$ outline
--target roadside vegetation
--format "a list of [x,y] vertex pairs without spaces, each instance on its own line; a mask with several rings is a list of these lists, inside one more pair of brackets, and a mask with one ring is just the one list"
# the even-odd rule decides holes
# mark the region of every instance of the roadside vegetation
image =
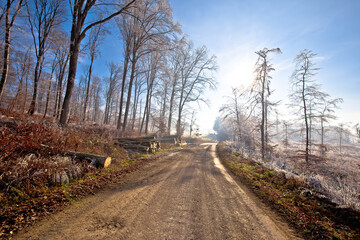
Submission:
[[[148,162],[156,159],[158,155],[148,154],[140,154],[129,157],[124,149],[113,144],[113,137],[116,132],[106,127],[92,126],[68,126],[65,130],[59,127],[48,119],[37,119],[37,115],[30,117],[6,111],[2,109],[0,117],[0,227],[0,238],[7,238],[20,229],[31,224],[41,218],[57,211],[70,204],[76,204],[76,200],[84,196],[94,194],[98,191],[118,182],[124,175],[139,168]],[[68,151],[75,151],[111,157],[113,162],[108,168],[98,169],[92,167],[86,162],[75,162],[70,158],[63,155]],[[161,152],[167,151],[163,149]]]
[[360,239],[360,217],[359,213],[349,208],[339,208],[333,203],[326,198],[314,192],[310,186],[302,181],[293,177],[287,177],[284,172],[276,172],[264,167],[261,163],[253,161],[252,159],[243,157],[241,153],[232,150],[223,143],[218,145],[217,150],[219,157],[226,167],[244,183],[260,198],[267,204],[278,211],[292,226],[296,228],[301,235],[307,239]]

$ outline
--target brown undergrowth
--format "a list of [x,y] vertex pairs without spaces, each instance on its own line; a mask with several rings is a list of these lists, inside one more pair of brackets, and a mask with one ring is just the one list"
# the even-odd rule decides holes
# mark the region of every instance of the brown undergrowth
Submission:
[[360,239],[360,222],[359,213],[349,209],[339,209],[332,203],[325,199],[319,197],[311,191],[311,188],[304,183],[293,178],[287,179],[284,173],[279,173],[269,170],[253,160],[242,158],[240,154],[235,152],[231,152],[224,144],[218,144],[217,149],[219,157],[226,167],[238,177],[244,183],[259,197],[266,203],[279,212],[292,226],[296,228],[303,237],[307,239]]
[[[44,119],[38,116],[29,117],[0,109],[0,239],[10,237],[18,230],[33,223],[42,217],[57,211],[72,203],[77,199],[95,192],[119,181],[125,174],[133,171],[157,157],[153,156],[140,156],[130,160],[123,148],[116,147],[113,143],[114,132],[108,128],[91,126],[69,126],[65,129],[61,128],[50,119]],[[75,163],[59,161],[59,157],[68,151],[75,151],[112,157],[112,165],[106,169],[98,170],[91,168],[87,164],[79,162]],[[60,185],[52,181],[55,172],[68,172],[77,171],[76,178],[70,179],[69,183]]]
[[23,196],[15,201],[13,198],[10,202],[6,197],[1,199],[0,216],[0,238],[6,238],[10,237],[17,231],[31,224],[45,216],[58,211],[70,204],[76,204],[76,200],[88,195],[93,194],[109,186],[113,183],[117,183],[122,179],[124,175],[138,169],[143,165],[155,159],[156,157],[148,158],[125,160],[112,166],[107,169],[103,169],[99,171],[88,173],[83,177],[68,184],[43,188],[34,188],[31,193]]

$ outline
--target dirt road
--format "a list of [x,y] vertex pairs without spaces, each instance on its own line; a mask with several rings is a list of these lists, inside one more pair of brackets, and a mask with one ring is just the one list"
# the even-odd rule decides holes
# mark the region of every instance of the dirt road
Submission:
[[272,213],[257,200],[243,187],[234,181],[215,156],[215,145],[202,145],[196,147],[183,149],[169,155],[126,177],[121,185],[88,198],[66,209],[62,212],[40,222],[33,227],[18,234],[15,239],[162,239],[294,239],[291,230]]

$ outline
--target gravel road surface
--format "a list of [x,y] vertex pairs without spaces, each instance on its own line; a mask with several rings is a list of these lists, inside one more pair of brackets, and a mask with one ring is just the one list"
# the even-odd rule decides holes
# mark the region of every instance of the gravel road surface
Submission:
[[103,191],[93,196],[86,198],[62,211],[43,220],[16,235],[14,239],[158,239],[247,239],[269,239],[273,240],[288,239],[295,239],[292,230],[277,216],[259,201],[240,183],[235,182],[232,177],[224,168],[215,154],[215,144],[204,144],[197,146],[181,149],[149,164],[144,168],[126,176],[121,184],[109,190]]

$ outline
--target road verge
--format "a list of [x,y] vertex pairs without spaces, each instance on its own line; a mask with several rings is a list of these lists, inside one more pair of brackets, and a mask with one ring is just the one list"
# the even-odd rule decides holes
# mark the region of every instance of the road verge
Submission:
[[232,173],[261,199],[277,211],[306,239],[360,239],[359,219],[359,215],[355,212],[344,211],[327,202],[308,194],[303,190],[307,187],[305,184],[294,179],[287,179],[283,173],[277,173],[266,168],[260,164],[250,159],[242,158],[237,152],[232,152],[223,144],[217,144],[217,153],[224,166],[229,169]]

